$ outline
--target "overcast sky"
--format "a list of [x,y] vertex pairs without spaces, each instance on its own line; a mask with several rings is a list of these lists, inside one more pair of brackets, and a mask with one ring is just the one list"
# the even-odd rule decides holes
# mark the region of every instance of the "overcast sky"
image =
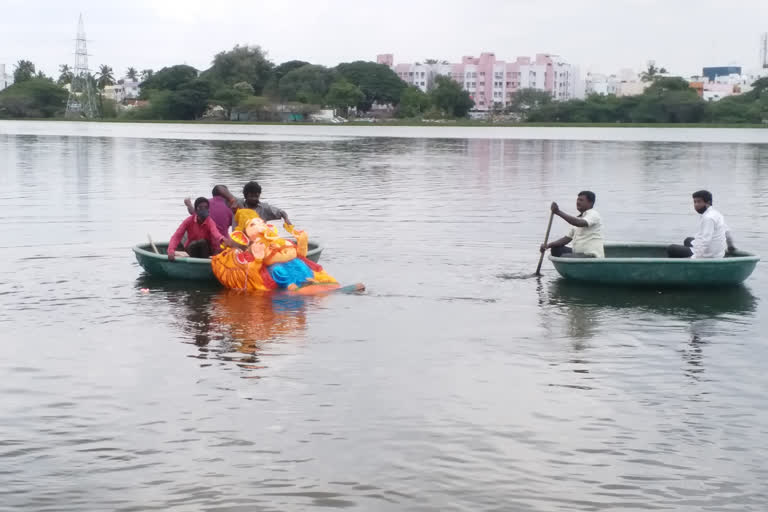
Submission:
[[698,74],[702,66],[740,64],[747,68],[758,67],[760,33],[768,31],[768,0],[735,0],[712,2],[705,0],[315,0],[133,0],[122,2],[99,0],[0,0],[0,62],[10,65],[24,57],[49,74],[55,74],[60,63],[72,63],[78,13],[83,13],[89,45],[90,67],[109,63],[120,77],[128,66],[145,69],[185,63],[205,70],[215,53],[238,44],[260,44],[275,63],[296,59],[327,65],[359,59],[374,60],[378,53],[395,53],[395,63],[434,58],[456,62],[463,56],[492,50],[499,59],[511,60],[518,55],[533,55],[538,52],[557,53],[586,71],[613,72],[626,67],[640,69],[650,58],[677,74]]

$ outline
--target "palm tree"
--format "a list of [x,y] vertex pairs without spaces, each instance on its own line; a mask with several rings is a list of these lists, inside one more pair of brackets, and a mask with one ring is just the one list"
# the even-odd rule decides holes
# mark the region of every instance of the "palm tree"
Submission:
[[113,74],[113,70],[110,66],[106,65],[100,65],[98,74],[97,83],[97,87],[103,91],[106,86],[113,85],[115,82]]
[[640,74],[641,81],[645,82],[649,82],[654,81],[661,77],[659,76],[668,72],[665,67],[657,68],[654,61],[650,61],[648,64],[648,68]]
[[136,81],[138,77],[138,71],[133,67],[129,67],[126,72],[126,77],[132,81]]
[[153,78],[152,77],[154,73],[152,69],[143,69],[140,74],[142,81],[145,81],[151,78]]
[[58,84],[60,85],[71,84],[73,76],[73,72],[68,64],[63,64],[59,66],[60,76],[58,79]]

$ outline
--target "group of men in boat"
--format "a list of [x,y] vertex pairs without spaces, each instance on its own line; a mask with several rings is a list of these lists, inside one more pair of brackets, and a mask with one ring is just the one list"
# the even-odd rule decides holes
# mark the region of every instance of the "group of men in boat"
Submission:
[[[601,216],[594,207],[596,198],[592,191],[583,191],[578,194],[576,205],[579,214],[575,216],[564,213],[554,201],[551,206],[552,214],[560,217],[572,226],[568,234],[564,237],[552,242],[541,244],[540,249],[542,253],[549,249],[554,257],[595,258],[605,258]],[[667,247],[667,255],[671,258],[721,258],[736,251],[729,229],[722,214],[714,208],[712,194],[706,190],[700,190],[692,193],[694,209],[700,215],[698,231],[695,236],[686,238],[682,245],[671,245]]]
[[239,246],[227,236],[231,226],[233,231],[244,228],[240,224],[253,217],[253,211],[265,222],[281,219],[288,225],[292,225],[286,211],[260,201],[262,189],[258,182],[250,181],[244,185],[242,199],[236,198],[225,185],[217,185],[212,189],[212,198],[198,197],[193,203],[188,197],[185,201],[189,215],[180,225],[171,238],[168,248],[168,257],[172,262],[181,248],[185,251],[183,255],[198,258],[208,258],[220,252],[222,243],[233,248]]
[[[234,232],[247,220],[253,218],[253,211],[265,222],[281,219],[288,225],[293,225],[284,210],[260,201],[262,188],[256,181],[250,181],[244,185],[242,199],[235,198],[226,186],[218,185],[213,188],[211,198],[199,197],[192,203],[188,197],[185,202],[190,216],[183,221],[172,236],[168,248],[168,257],[172,262],[181,248],[190,257],[207,258],[217,254],[223,245],[238,247],[227,235],[231,226]],[[596,196],[593,191],[582,191],[577,195],[576,208],[580,214],[574,216],[562,211],[556,202],[551,203],[551,212],[572,226],[568,234],[560,239],[540,245],[541,253],[549,249],[554,257],[595,258],[605,258],[601,216],[595,208]],[[671,258],[721,258],[735,250],[729,229],[722,214],[714,208],[712,194],[706,190],[699,190],[692,194],[694,208],[700,216],[698,231],[695,236],[686,238],[682,245],[671,245],[667,247],[667,255]]]

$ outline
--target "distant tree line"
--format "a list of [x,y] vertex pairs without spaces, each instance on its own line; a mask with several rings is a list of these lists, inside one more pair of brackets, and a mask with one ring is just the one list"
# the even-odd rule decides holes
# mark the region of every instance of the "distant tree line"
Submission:
[[618,97],[614,95],[591,95],[585,99],[555,102],[548,94],[533,90],[523,90],[515,95],[506,112],[516,115],[519,120],[531,122],[562,123],[710,123],[735,124],[758,124],[768,121],[768,78],[762,78],[756,81],[749,92],[743,94],[728,96],[718,101],[707,101],[701,98],[688,82],[681,78],[657,77],[641,95]]
[[[345,117],[351,109],[359,113],[367,113],[376,105],[390,105],[401,119],[454,119],[466,117],[475,104],[460,84],[448,77],[437,76],[427,93],[404,82],[387,66],[371,62],[359,61],[327,67],[295,59],[276,66],[259,46],[239,46],[216,54],[209,69],[201,71],[182,63],[156,70],[128,67],[124,79],[140,82],[142,100],[147,100],[146,105],[124,111],[121,116],[131,119],[188,120],[200,119],[212,104],[221,107],[227,119],[234,110],[251,114],[250,119],[273,120],[278,107],[305,113],[325,107],[335,109]],[[506,104],[495,103],[491,111],[493,120],[498,116],[517,122],[581,123],[761,123],[768,120],[768,77],[758,80],[750,92],[713,102],[704,101],[683,79],[666,77],[666,69],[651,64],[642,75],[642,80],[651,83],[642,95],[634,96],[592,95],[583,100],[556,101],[545,91],[526,89],[515,92]],[[57,80],[38,71],[32,61],[22,60],[15,65],[13,85],[0,92],[0,118],[41,118],[63,116],[68,94],[62,87],[73,82],[73,70],[67,65],[61,65]],[[124,80],[116,80],[114,70],[108,65],[100,65],[96,73],[87,77],[98,92]],[[117,116],[116,107],[99,95],[103,118]]]
[[[121,114],[132,119],[198,120],[211,105],[221,106],[227,118],[236,109],[252,113],[258,118],[274,110],[275,105],[288,105],[292,110],[308,112],[324,107],[335,108],[344,116],[352,109],[364,113],[370,111],[375,104],[390,106],[397,109],[402,100],[406,100],[405,117],[418,116],[428,112],[432,115],[444,117],[465,117],[474,104],[458,83],[443,78],[428,96],[410,87],[387,66],[371,62],[359,61],[340,64],[332,68],[297,60],[275,65],[259,46],[237,46],[231,50],[218,53],[213,59],[211,67],[202,71],[183,64],[166,67],[157,71],[128,68],[125,78],[133,80],[141,79],[141,100],[149,100],[147,105]],[[27,117],[54,117],[63,115],[68,94],[61,87],[73,82],[73,71],[69,65],[61,65],[57,81],[36,71],[33,62],[22,60],[16,66],[13,85],[0,93],[0,117],[20,118]],[[101,64],[97,73],[88,77],[99,91],[116,83],[113,68]],[[114,114],[115,108],[102,98],[102,113],[106,118]]]

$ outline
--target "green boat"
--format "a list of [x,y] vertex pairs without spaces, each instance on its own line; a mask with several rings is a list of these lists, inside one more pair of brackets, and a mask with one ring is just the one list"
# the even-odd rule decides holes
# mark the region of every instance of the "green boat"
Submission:
[[669,287],[686,287],[738,285],[747,279],[753,272],[760,258],[744,251],[737,251],[720,259],[675,259],[667,257],[666,245],[649,243],[605,243],[605,258],[579,258],[549,257],[558,273],[565,278],[578,281],[614,285]]
[[[149,243],[137,245],[133,249],[138,263],[150,276],[174,279],[205,281],[216,281],[211,265],[210,259],[202,258],[178,257],[173,261],[169,261],[167,255],[168,243],[155,243],[158,253],[154,252],[153,248]],[[307,259],[318,263],[323,248],[317,243],[310,241],[308,245]]]

